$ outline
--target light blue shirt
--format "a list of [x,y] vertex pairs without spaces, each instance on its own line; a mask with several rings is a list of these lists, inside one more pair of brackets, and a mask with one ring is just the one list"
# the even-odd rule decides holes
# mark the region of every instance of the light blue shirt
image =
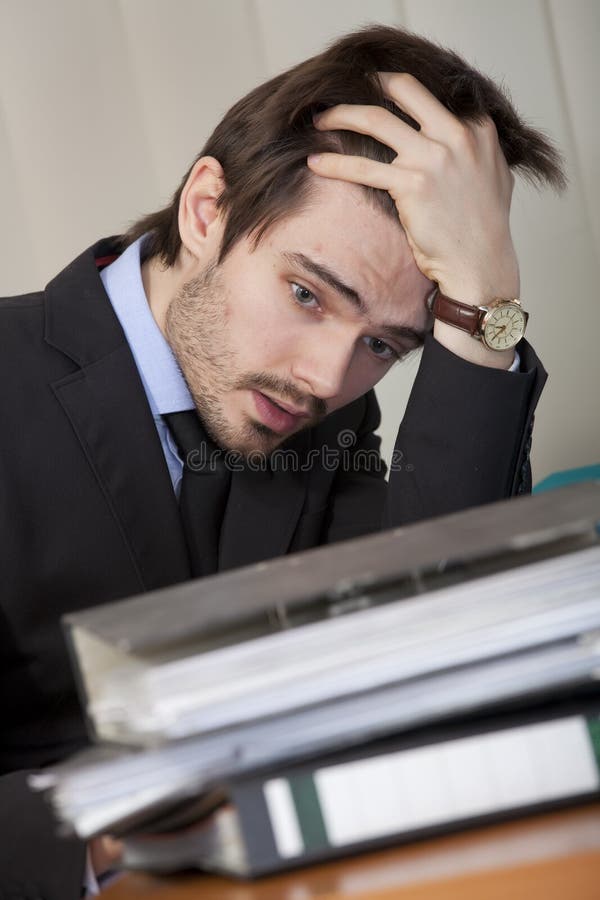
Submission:
[[170,431],[161,416],[165,414],[193,409],[194,403],[173,353],[154,319],[145,293],[141,274],[140,249],[143,237],[126,249],[115,261],[101,271],[100,276],[111,303],[122,327],[136,364],[157,429],[175,492],[179,494],[183,465]]

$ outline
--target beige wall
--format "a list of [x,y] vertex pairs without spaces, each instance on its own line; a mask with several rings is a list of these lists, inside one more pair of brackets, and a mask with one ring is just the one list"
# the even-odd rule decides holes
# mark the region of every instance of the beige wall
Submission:
[[[517,187],[513,210],[513,228],[522,266],[522,294],[531,314],[530,337],[551,374],[538,414],[534,446],[534,479],[553,470],[600,461],[600,306],[598,296],[600,245],[600,162],[597,87],[600,82],[600,3],[591,0],[364,0],[148,0],[0,0],[0,294],[37,289],[72,257],[99,236],[119,232],[128,221],[164,202],[223,111],[238,97],[260,81],[321,48],[327,40],[359,24],[375,21],[404,25],[457,49],[487,72],[505,82],[523,115],[554,137],[566,154],[571,185],[567,196],[539,195],[523,184]],[[388,453],[414,377],[414,363],[392,372],[378,389],[384,410],[383,446]]]

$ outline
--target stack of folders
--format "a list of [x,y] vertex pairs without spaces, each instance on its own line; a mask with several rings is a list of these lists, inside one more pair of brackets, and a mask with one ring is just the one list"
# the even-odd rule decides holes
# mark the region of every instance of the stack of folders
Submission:
[[105,832],[126,838],[125,866],[165,871],[196,867],[247,877],[592,796],[600,791],[600,481],[537,496],[510,500],[248,568],[69,616],[64,623],[96,747],[32,778],[32,787],[48,792],[64,828],[86,839]]

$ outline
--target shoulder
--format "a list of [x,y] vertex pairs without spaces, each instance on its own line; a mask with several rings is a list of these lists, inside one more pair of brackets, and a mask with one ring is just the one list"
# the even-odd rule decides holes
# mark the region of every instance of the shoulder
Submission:
[[46,299],[44,291],[17,296],[0,298],[0,384],[2,384],[4,398],[10,387],[22,393],[26,391],[29,384],[34,385],[38,382],[40,375],[50,381],[72,371],[73,364],[45,341],[46,321]]
[[43,306],[44,298],[43,292],[35,292],[26,294],[8,297],[0,297],[0,314],[14,315],[18,315],[19,313],[26,314],[28,310],[39,308]]
[[0,298],[0,346],[2,350],[0,356],[10,355],[17,349],[15,343],[20,347],[33,341],[38,344],[43,333],[44,315],[44,292],[38,292],[16,296]]

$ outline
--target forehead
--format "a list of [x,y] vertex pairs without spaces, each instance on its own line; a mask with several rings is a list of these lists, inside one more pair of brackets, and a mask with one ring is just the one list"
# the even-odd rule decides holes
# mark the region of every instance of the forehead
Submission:
[[[360,293],[372,315],[386,319],[411,318],[423,308],[423,300],[433,285],[419,270],[400,223],[375,206],[361,187],[343,182],[311,176],[314,182],[309,202],[301,212],[289,216],[269,230],[264,240],[269,251],[276,254],[301,253],[330,268]],[[405,315],[398,317],[398,304],[402,305]]]

